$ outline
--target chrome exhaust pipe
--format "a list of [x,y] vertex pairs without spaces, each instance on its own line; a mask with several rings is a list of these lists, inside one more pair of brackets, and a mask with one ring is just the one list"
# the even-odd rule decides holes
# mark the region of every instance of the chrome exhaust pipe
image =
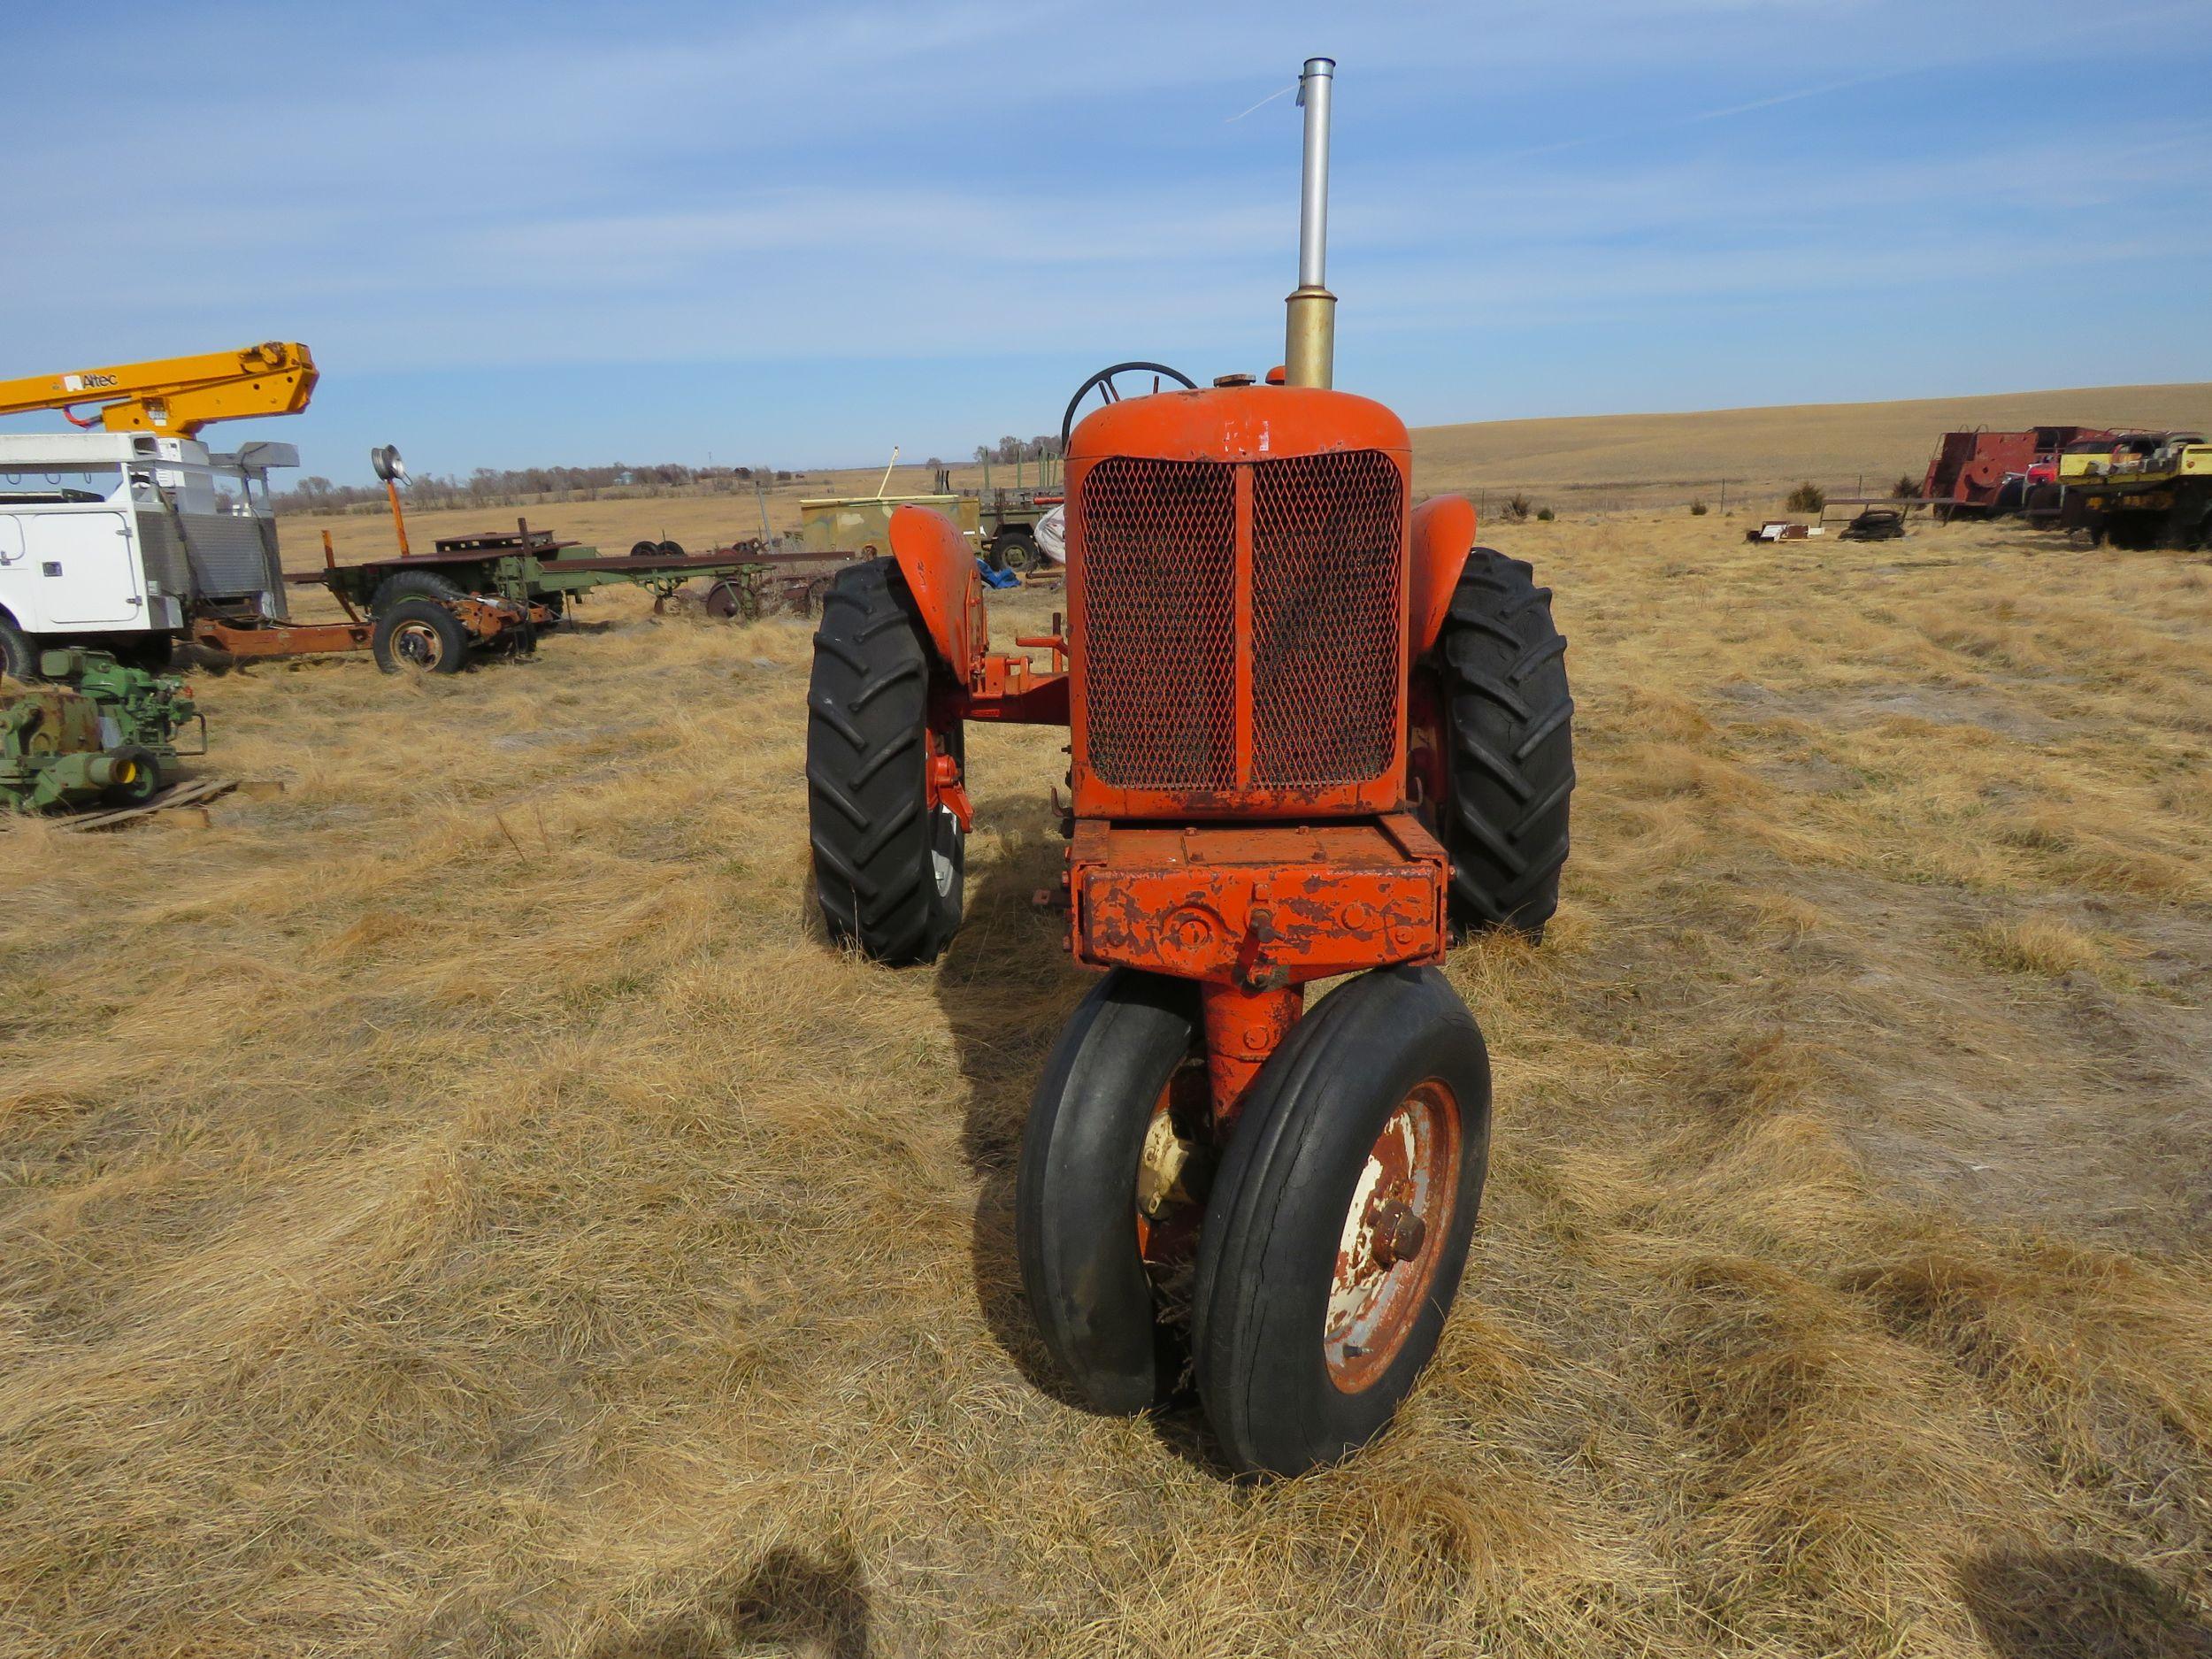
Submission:
[[1306,60],[1300,77],[1298,102],[1304,111],[1298,288],[1286,299],[1286,382],[1291,386],[1329,388],[1333,383],[1334,296],[1325,288],[1325,265],[1331,96],[1335,60],[1318,57]]

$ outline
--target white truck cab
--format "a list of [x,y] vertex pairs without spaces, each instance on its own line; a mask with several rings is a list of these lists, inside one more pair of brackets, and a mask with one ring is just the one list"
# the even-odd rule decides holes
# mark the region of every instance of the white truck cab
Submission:
[[234,453],[214,453],[199,441],[143,434],[0,434],[0,670],[27,678],[41,649],[58,644],[96,645],[128,660],[161,660],[195,614],[285,618],[287,611],[267,478],[270,468],[297,466],[297,449],[287,443],[250,442]]

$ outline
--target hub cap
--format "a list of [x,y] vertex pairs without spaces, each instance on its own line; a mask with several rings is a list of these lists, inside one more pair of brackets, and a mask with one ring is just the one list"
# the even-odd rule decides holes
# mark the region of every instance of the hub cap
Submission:
[[1335,1261],[1323,1338],[1331,1379],[1344,1393],[1357,1393],[1386,1372],[1419,1317],[1453,1222],[1461,1155],[1459,1110],[1454,1093],[1441,1079],[1431,1078],[1417,1086],[1395,1109],[1367,1156],[1345,1218]]
[[414,667],[425,670],[435,669],[444,656],[443,641],[435,629],[426,623],[410,621],[400,625],[393,633],[393,649],[396,656]]

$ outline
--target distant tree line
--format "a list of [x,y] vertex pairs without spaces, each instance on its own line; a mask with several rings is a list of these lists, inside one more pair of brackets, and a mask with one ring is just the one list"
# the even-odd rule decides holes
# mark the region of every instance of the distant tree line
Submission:
[[[787,482],[807,474],[768,466],[696,467],[678,464],[636,465],[615,463],[594,466],[550,466],[509,469],[478,468],[466,478],[426,474],[410,479],[407,488],[408,502],[419,508],[488,506],[551,498],[595,500],[604,494],[651,495],[685,488],[736,488],[755,481]],[[382,502],[385,495],[380,485],[342,485],[318,475],[301,479],[293,488],[274,495],[274,505],[281,511],[343,511],[358,505]]]
[[1061,442],[1056,435],[1038,436],[1025,440],[1010,435],[1002,437],[995,444],[979,444],[972,453],[977,463],[1012,464],[1047,458],[1059,458],[1062,455]]

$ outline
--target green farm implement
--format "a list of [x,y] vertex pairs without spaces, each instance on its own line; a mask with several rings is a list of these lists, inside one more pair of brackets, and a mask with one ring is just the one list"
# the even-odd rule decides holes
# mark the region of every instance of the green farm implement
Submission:
[[[142,806],[158,794],[183,753],[205,753],[205,723],[182,680],[119,664],[107,653],[81,649],[47,649],[40,659],[41,683],[12,685],[0,697],[0,805],[19,813],[38,813],[102,804],[119,807]],[[197,723],[199,748],[180,752],[174,741],[180,729]]]

